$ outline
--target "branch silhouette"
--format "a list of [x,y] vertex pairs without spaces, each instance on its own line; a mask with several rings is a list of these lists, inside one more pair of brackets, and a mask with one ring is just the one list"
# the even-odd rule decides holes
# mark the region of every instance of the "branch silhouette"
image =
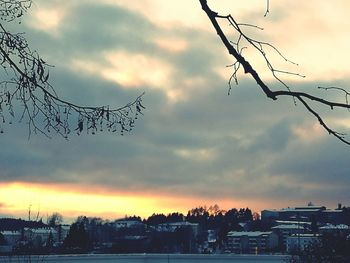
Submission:
[[[291,90],[288,84],[287,84],[276,74],[284,74],[295,75],[301,77],[305,77],[297,73],[275,69],[268,58],[264,48],[268,47],[272,48],[275,52],[287,62],[294,64],[296,64],[285,57],[276,47],[271,44],[253,39],[251,38],[243,32],[242,27],[249,26],[261,29],[260,27],[248,24],[240,24],[230,15],[220,15],[208,6],[207,0],[199,0],[199,1],[204,12],[206,13],[221,41],[224,45],[231,56],[235,58],[236,62],[231,65],[234,69],[233,73],[229,81],[229,92],[231,89],[231,83],[233,79],[237,84],[237,75],[239,68],[243,68],[245,74],[249,74],[266,95],[269,99],[276,100],[281,96],[292,97],[295,103],[298,101],[302,104],[309,113],[315,117],[323,128],[331,135],[332,135],[344,143],[350,145],[350,141],[346,136],[346,134],[338,132],[330,127],[321,116],[310,104],[311,101],[315,102],[321,105],[325,105],[330,107],[330,109],[338,108],[345,109],[350,109],[348,98],[349,93],[344,89],[336,87],[318,87],[325,90],[337,90],[343,92],[345,95],[345,103],[341,103],[329,100],[303,92],[296,92]],[[260,53],[263,57],[269,70],[270,70],[274,78],[286,88],[286,90],[272,90],[261,78],[259,74],[246,59],[242,54],[245,47],[241,48],[240,45],[243,39],[252,47]],[[226,20],[238,34],[237,42],[233,42],[228,39],[218,21],[222,19]],[[269,12],[270,5],[268,0],[267,1],[267,8],[264,16],[266,16]]]
[[119,108],[111,108],[107,105],[94,107],[95,106],[83,106],[70,102],[59,97],[52,86],[49,82],[49,69],[51,66],[41,58],[37,52],[31,50],[26,40],[24,33],[13,33],[6,29],[5,24],[21,18],[26,11],[31,7],[32,1],[28,0],[18,1],[0,0],[0,13],[1,17],[0,30],[0,64],[4,70],[4,76],[0,82],[0,133],[4,132],[3,125],[7,123],[11,124],[15,117],[15,107],[22,107],[19,121],[27,121],[29,129],[29,138],[33,132],[40,133],[50,137],[51,131],[61,135],[66,139],[73,130],[79,135],[84,131],[93,134],[104,131],[116,132],[122,135],[126,132],[131,131],[139,114],[143,114],[142,94],[133,101]]

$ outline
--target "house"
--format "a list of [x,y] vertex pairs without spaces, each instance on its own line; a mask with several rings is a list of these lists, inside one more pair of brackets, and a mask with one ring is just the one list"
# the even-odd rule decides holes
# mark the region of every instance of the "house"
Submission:
[[240,232],[232,231],[227,234],[227,240],[226,249],[232,253],[245,254],[258,254],[265,253],[272,250],[278,246],[278,236],[274,233],[272,231],[268,232],[262,232],[258,231],[250,232]]

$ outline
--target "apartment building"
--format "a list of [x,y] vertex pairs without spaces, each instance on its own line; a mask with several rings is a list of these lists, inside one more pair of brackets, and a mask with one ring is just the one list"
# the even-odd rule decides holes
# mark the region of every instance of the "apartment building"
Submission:
[[240,232],[232,231],[227,234],[227,245],[226,249],[232,253],[243,254],[258,254],[265,253],[270,251],[278,246],[278,236],[274,233],[272,231],[268,232],[262,232],[258,231],[250,232]]

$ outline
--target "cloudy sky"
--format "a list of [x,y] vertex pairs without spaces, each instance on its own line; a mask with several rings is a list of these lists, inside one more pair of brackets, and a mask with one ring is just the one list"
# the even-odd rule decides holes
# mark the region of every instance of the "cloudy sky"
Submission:
[[[5,133],[0,136],[0,216],[26,217],[28,207],[44,216],[56,211],[68,218],[73,218],[79,215],[98,216],[111,219],[134,214],[145,217],[155,213],[184,212],[196,206],[217,204],[224,209],[248,207],[256,211],[266,208],[279,208],[305,204],[311,201],[315,204],[336,207],[338,203],[349,205],[350,195],[350,148],[327,134],[300,104],[295,106],[293,100],[284,97],[274,101],[269,100],[249,77],[240,72],[238,86],[234,86],[229,97],[227,84],[232,69],[225,67],[233,62],[215,33],[198,0],[100,0],[34,0],[34,4],[20,25],[13,26],[19,31],[24,31],[32,48],[37,50],[44,59],[55,66],[50,72],[50,82],[61,97],[85,105],[108,105],[122,106],[144,92],[145,115],[139,119],[133,132],[125,136],[105,133],[95,135],[71,136],[68,141],[57,135],[51,139],[38,135],[28,138],[28,127],[18,123],[5,127]],[[240,23],[250,23],[265,27],[263,31],[246,27],[247,32],[258,39],[272,43],[299,66],[286,64],[269,50],[272,62],[279,68],[303,74],[306,78],[282,76],[293,89],[317,93],[316,86],[350,87],[349,18],[350,4],[348,0],[321,1],[315,0],[303,1],[271,0],[271,13],[265,18],[266,1],[213,0],[208,2],[211,7],[223,14],[231,13]],[[349,132],[349,113],[318,108],[331,126],[340,131]],[[272,89],[284,89],[271,77],[258,55],[248,48],[246,55]],[[322,92],[327,98],[343,100],[341,94]]]

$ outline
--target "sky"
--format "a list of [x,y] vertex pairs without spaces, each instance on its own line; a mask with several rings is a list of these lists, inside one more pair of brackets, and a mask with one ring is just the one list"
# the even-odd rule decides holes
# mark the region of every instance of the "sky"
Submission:
[[[72,135],[68,141],[58,135],[50,139],[37,134],[28,139],[28,126],[17,122],[5,128],[0,137],[0,216],[27,218],[29,209],[44,218],[55,211],[61,213],[67,221],[81,215],[114,219],[129,215],[149,216],[153,213],[187,212],[190,208],[217,204],[223,209],[249,207],[254,211],[303,205],[309,202],[334,208],[340,203],[349,207],[350,148],[327,134],[313,117],[299,104],[295,105],[291,98],[279,98],[276,102],[268,99],[250,77],[239,71],[239,84],[234,86],[228,96],[228,81],[233,70],[228,65],[233,63],[197,0],[103,0],[99,1],[87,0],[34,0],[34,4],[19,24],[9,26],[26,34],[29,44],[53,67],[50,71],[50,82],[62,98],[84,105],[125,105],[144,92],[143,103],[146,109],[131,133],[124,136],[106,133],[94,135]],[[221,14],[231,13],[240,23],[250,23],[264,28],[264,30],[247,27],[246,32],[257,39],[271,43],[298,66],[286,63],[270,50],[266,50],[276,68],[303,74],[305,78],[288,75],[281,76],[293,90],[310,92],[343,102],[345,97],[340,93],[319,92],[317,86],[336,86],[347,88],[350,80],[349,19],[350,2],[345,0],[325,1],[312,0],[304,1],[271,0],[269,16],[265,17],[266,1],[210,0],[209,5]],[[338,131],[350,133],[349,113],[320,107],[319,111],[328,123]],[[272,90],[284,89],[272,77],[258,54],[249,49],[244,53]],[[227,33],[234,39],[229,27],[223,24]]]

